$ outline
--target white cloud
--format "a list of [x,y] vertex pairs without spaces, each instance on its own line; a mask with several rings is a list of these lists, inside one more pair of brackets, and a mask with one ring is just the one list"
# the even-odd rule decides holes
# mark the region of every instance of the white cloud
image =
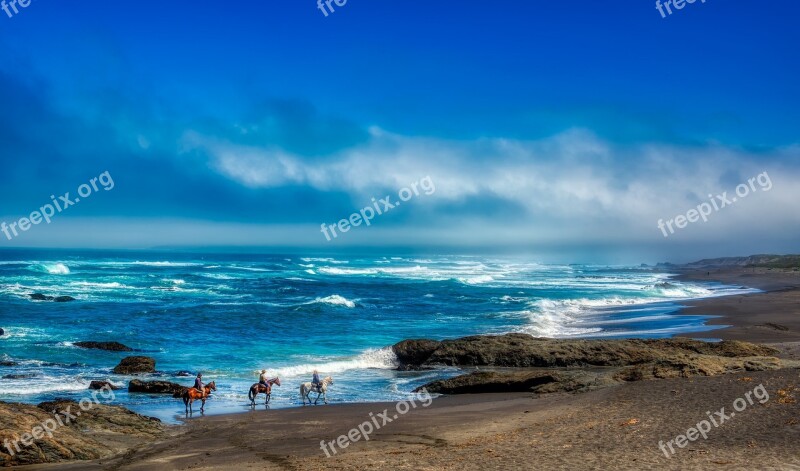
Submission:
[[[618,145],[605,141],[585,130],[573,130],[537,141],[490,139],[463,141],[396,135],[374,127],[367,143],[321,159],[306,159],[281,150],[246,146],[189,132],[183,142],[190,149],[199,149],[209,156],[211,166],[223,176],[252,188],[269,188],[301,183],[322,191],[342,191],[352,194],[354,201],[369,201],[369,197],[395,191],[430,174],[436,185],[436,197],[424,201],[430,211],[472,198],[490,197],[506,201],[526,210],[513,222],[514,230],[531,226],[539,237],[579,236],[604,240],[639,235],[645,238],[661,237],[655,225],[659,218],[670,219],[706,201],[709,193],[733,192],[735,185],[767,170],[775,186],[768,192],[761,191],[714,215],[704,228],[692,227],[682,230],[680,237],[720,238],[733,231],[748,231],[754,220],[768,226],[798,228],[800,221],[796,208],[800,192],[797,167],[783,163],[800,156],[800,147],[796,146],[765,153],[754,153],[712,144],[694,147],[659,144]],[[474,224],[478,216],[459,215],[464,224]],[[737,175],[741,180],[731,181],[731,175]]]

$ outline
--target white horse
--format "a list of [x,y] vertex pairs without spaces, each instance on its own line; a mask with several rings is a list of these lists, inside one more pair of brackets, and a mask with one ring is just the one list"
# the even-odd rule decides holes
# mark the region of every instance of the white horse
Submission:
[[326,394],[328,386],[334,382],[332,377],[328,376],[322,380],[318,391],[311,382],[307,382],[300,385],[300,394],[303,401],[304,406],[307,398],[310,406],[311,400],[309,396],[310,392],[317,392],[317,397],[314,402],[315,406],[321,395],[326,405],[328,403]]

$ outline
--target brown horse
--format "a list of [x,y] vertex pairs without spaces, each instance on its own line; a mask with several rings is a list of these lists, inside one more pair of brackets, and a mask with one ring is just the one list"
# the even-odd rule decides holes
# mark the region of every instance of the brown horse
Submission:
[[192,404],[195,400],[201,400],[202,402],[200,411],[204,413],[204,407],[206,400],[210,395],[211,391],[216,391],[216,386],[214,381],[205,386],[201,392],[194,388],[189,388],[181,395],[186,408],[186,413],[193,413]]
[[265,405],[269,404],[271,397],[271,389],[273,385],[281,386],[280,378],[276,377],[276,378],[267,380],[267,387],[260,383],[253,384],[249,391],[249,398],[251,401],[251,406],[255,406],[255,400],[258,394],[264,393],[266,396]]

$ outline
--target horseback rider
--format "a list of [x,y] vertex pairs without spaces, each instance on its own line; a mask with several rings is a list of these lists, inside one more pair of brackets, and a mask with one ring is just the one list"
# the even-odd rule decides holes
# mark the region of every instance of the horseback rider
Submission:
[[267,375],[267,370],[262,368],[261,373],[259,379],[259,384],[263,386],[268,390],[269,390],[269,381]]
[[204,389],[204,386],[202,380],[202,373],[198,372],[197,376],[195,380],[194,387],[198,392],[202,393]]
[[318,371],[315,369],[313,372],[312,381],[312,385],[315,389],[317,392],[321,392],[322,383],[320,379]]

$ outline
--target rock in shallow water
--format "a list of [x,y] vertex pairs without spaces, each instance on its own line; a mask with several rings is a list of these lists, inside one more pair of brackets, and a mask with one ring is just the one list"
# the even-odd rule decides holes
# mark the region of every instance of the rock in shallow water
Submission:
[[57,297],[41,294],[43,293],[35,293],[28,296],[35,301],[45,301],[62,302],[66,302],[75,301],[76,299],[70,296],[57,296]]
[[104,342],[86,341],[81,342],[76,342],[74,345],[81,348],[90,349],[96,349],[108,351],[121,351],[128,352],[133,351],[133,349],[125,345],[118,342]]
[[128,391],[135,393],[160,394],[170,394],[177,398],[188,388],[179,384],[166,381],[142,381],[135,379],[129,382]]
[[155,359],[143,356],[133,356],[124,358],[113,370],[113,373],[118,374],[128,374],[151,373],[155,373]]
[[91,382],[88,389],[93,390],[99,390],[103,389],[112,390],[117,390],[121,387],[116,386],[111,383],[107,381],[98,381],[96,380]]

